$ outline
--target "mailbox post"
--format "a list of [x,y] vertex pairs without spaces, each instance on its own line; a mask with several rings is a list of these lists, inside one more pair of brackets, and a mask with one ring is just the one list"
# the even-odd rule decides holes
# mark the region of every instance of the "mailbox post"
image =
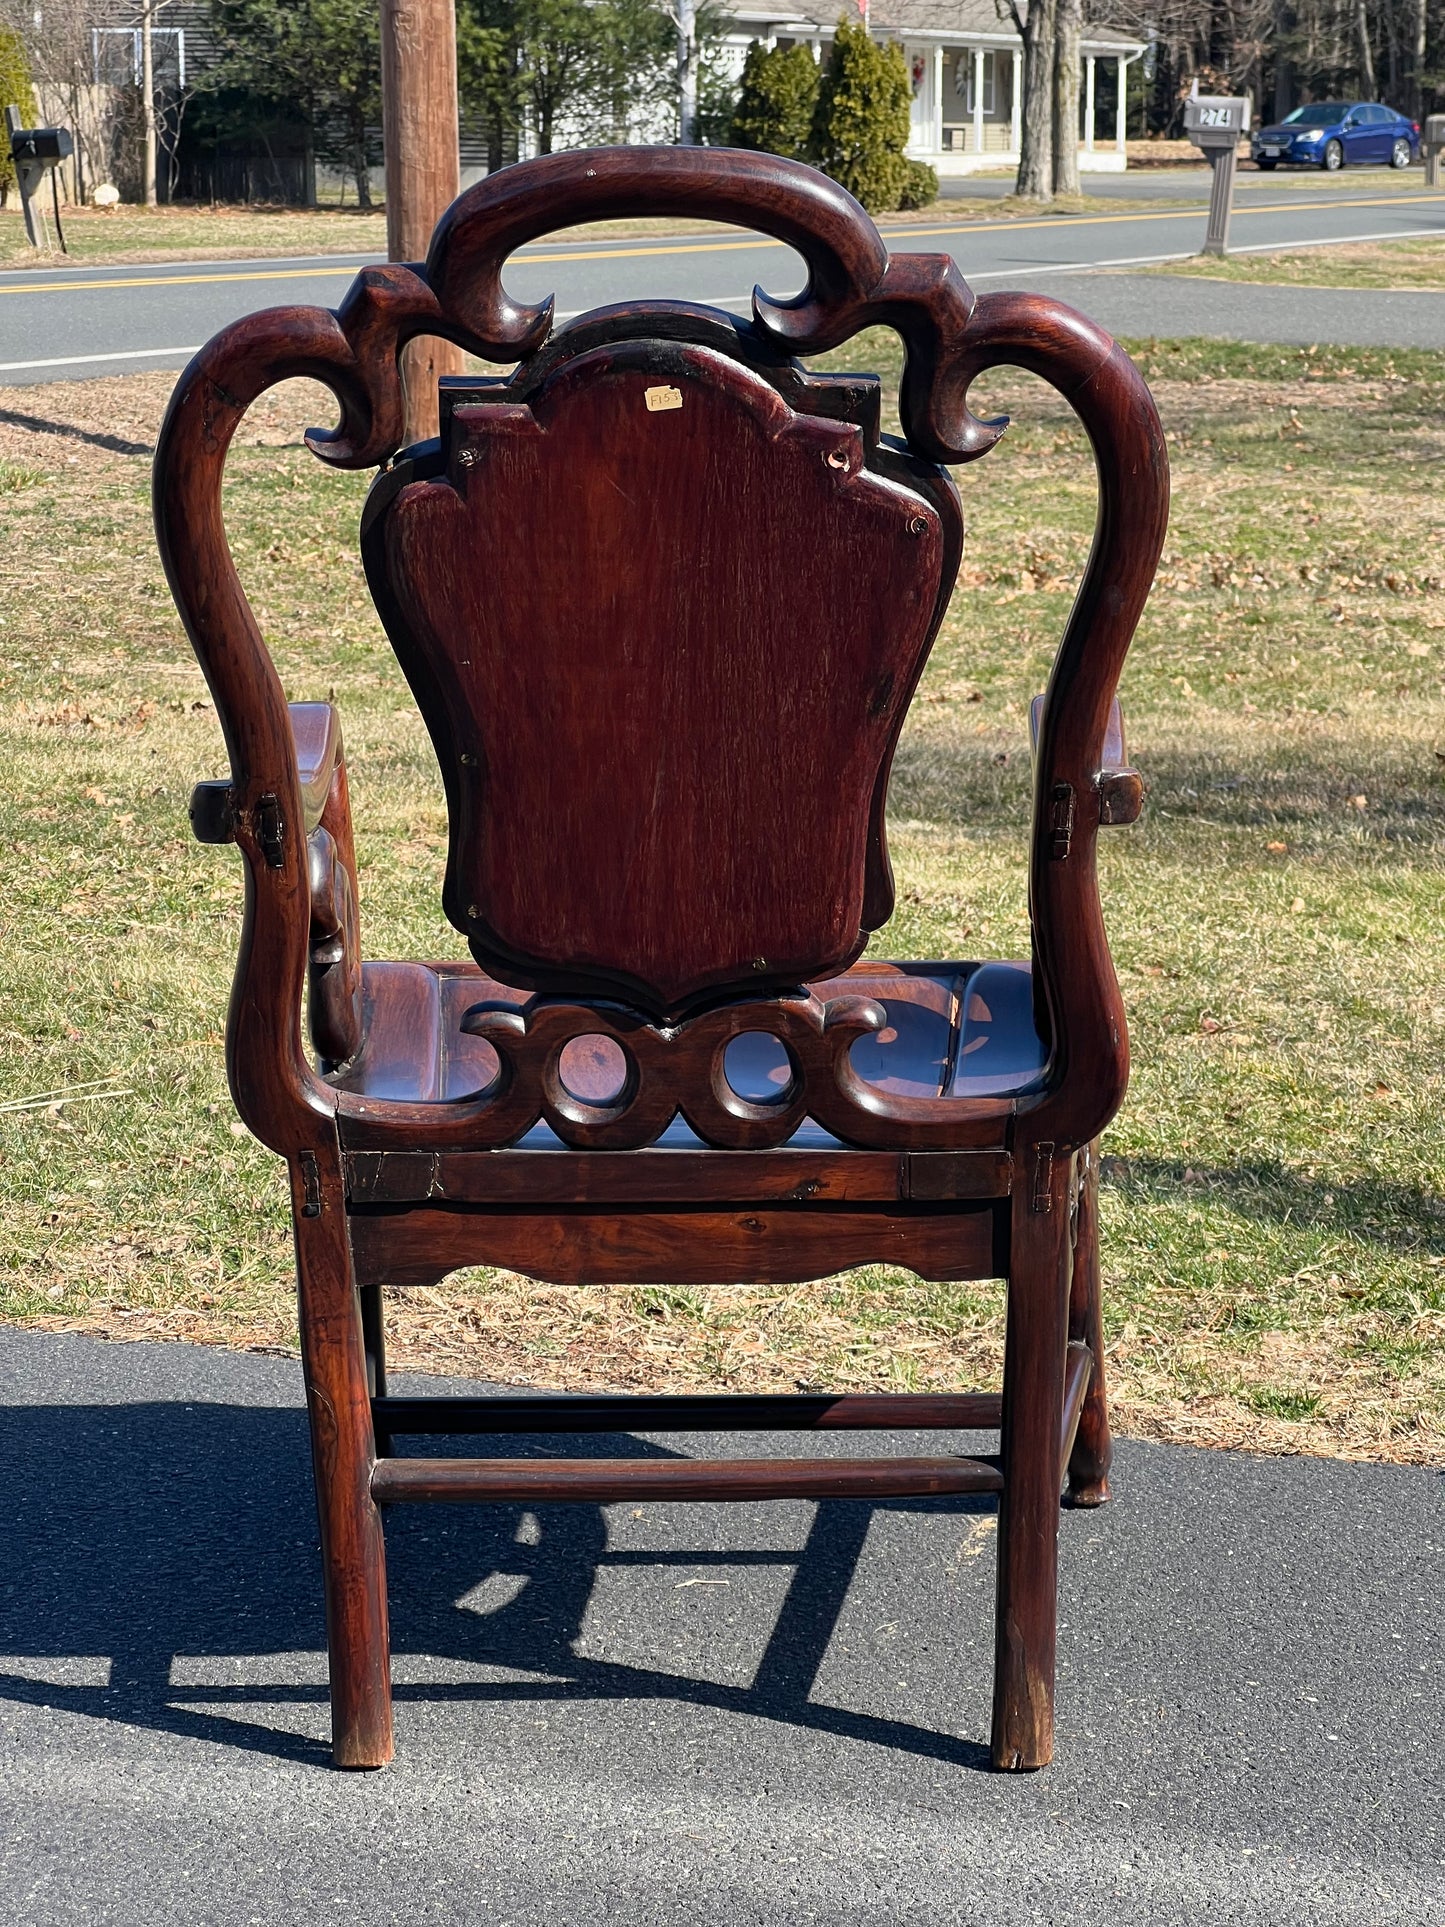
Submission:
[[1445,187],[1445,115],[1431,115],[1425,119],[1422,145],[1425,163],[1426,186],[1436,188]]
[[1248,98],[1194,95],[1184,101],[1184,127],[1188,139],[1205,153],[1213,172],[1207,233],[1202,253],[1222,256],[1227,254],[1238,141],[1249,132],[1250,106]]
[[51,175],[57,235],[62,253],[67,251],[59,218],[58,191],[55,185],[54,170],[73,153],[73,141],[69,130],[64,127],[25,129],[21,126],[19,109],[12,104],[4,110],[9,137],[9,148],[19,187],[27,236],[32,246],[40,251],[49,251],[52,245],[40,192],[47,174]]

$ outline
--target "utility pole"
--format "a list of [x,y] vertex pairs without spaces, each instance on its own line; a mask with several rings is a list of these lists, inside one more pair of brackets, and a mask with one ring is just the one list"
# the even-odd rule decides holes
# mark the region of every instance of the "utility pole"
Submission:
[[[460,191],[459,146],[454,0],[381,0],[381,51],[388,256],[392,261],[423,261],[437,220]],[[461,350],[439,338],[425,337],[408,344],[401,361],[407,443],[432,438],[438,433],[437,378],[462,371]]]
[[689,146],[697,143],[697,49],[695,0],[676,0],[677,42],[677,65],[679,100],[679,144]]
[[157,126],[156,122],[152,31],[156,0],[143,0],[141,15],[141,84],[144,132],[143,193],[145,206],[152,208],[157,207]]

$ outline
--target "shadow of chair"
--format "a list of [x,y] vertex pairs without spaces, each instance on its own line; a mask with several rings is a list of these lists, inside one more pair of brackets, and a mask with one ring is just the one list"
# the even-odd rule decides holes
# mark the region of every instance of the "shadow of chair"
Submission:
[[[13,1406],[0,1413],[7,1462],[17,1482],[6,1533],[7,1582],[0,1595],[0,1698],[319,1766],[330,1760],[328,1746],[264,1716],[267,1708],[325,1705],[325,1684],[296,1679],[295,1655],[323,1652],[325,1627],[312,1578],[316,1514],[305,1461],[306,1421],[303,1411],[242,1404]],[[795,1726],[975,1768],[987,1764],[986,1748],[915,1724],[812,1699],[816,1679],[851,1588],[875,1507],[822,1502],[799,1549],[609,1548],[606,1513],[592,1504],[543,1509],[520,1537],[525,1506],[494,1504],[466,1515],[409,1512],[394,1527],[393,1626],[397,1659],[440,1661],[423,1684],[397,1684],[396,1698],[471,1704],[655,1699]],[[574,1648],[601,1570],[655,1565],[784,1567],[791,1577],[772,1625],[756,1625],[763,1656],[750,1683],[739,1685],[577,1655]],[[655,1443],[598,1435],[581,1447],[607,1457],[666,1457]],[[992,1498],[968,1497],[890,1503],[925,1512],[993,1512]],[[482,1612],[461,1603],[469,1592],[500,1576],[515,1582],[503,1604]],[[470,1668],[494,1667],[506,1676],[492,1681],[465,1676]],[[97,1504],[94,1468],[104,1467],[107,1499]],[[560,1440],[539,1438],[528,1449],[555,1452]],[[235,1660],[244,1662],[234,1683],[220,1677]]]

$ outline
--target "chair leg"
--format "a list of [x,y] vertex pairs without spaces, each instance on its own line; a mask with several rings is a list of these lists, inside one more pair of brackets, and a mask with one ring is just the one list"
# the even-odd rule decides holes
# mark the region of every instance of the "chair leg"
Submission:
[[302,1176],[292,1167],[302,1353],[309,1411],[326,1599],[334,1761],[339,1767],[366,1768],[383,1766],[393,1755],[384,1543],[381,1516],[369,1489],[375,1457],[363,1332],[346,1225],[339,1159],[333,1151],[316,1155],[321,1166],[319,1214],[306,1216]]
[[1004,1488],[1000,1499],[992,1763],[999,1770],[1035,1769],[1049,1764],[1053,1754],[1057,1592],[1057,1541],[1060,1506],[1059,1430],[1063,1399],[1072,1244],[1070,1220],[1071,1159],[1047,1165],[1014,1196],[1000,1443]]
[[1068,1336],[1089,1346],[1093,1359],[1093,1372],[1083,1406],[1069,1465],[1068,1504],[1077,1507],[1098,1507],[1110,1498],[1108,1475],[1113,1455],[1105,1375],[1101,1304],[1098,1207],[1098,1149],[1096,1141],[1080,1154],[1079,1196]]
[[[373,1398],[384,1398],[387,1394],[384,1315],[380,1285],[374,1283],[360,1287],[359,1299],[369,1392]],[[375,1433],[375,1453],[378,1458],[390,1456],[392,1452],[391,1435],[378,1429]]]

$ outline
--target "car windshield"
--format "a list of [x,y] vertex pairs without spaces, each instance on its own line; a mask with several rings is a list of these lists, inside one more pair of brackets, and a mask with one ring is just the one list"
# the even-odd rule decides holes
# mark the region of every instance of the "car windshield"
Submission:
[[1332,125],[1342,119],[1347,110],[1342,104],[1319,103],[1299,107],[1285,117],[1281,125],[1312,127],[1323,127]]

